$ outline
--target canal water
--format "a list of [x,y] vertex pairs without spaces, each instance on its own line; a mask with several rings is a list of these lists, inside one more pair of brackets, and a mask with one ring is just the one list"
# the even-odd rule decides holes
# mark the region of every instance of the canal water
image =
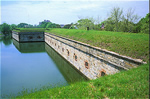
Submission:
[[36,42],[24,43],[20,43],[15,40],[8,37],[1,37],[0,40],[0,46],[1,52],[0,50],[1,58],[0,64],[1,66],[0,74],[1,78],[1,93],[0,93],[2,97],[6,97],[11,95],[15,96],[19,94],[19,92],[25,92],[25,91],[29,92],[32,90],[39,90],[45,88],[51,88],[65,86],[69,85],[70,83],[74,83],[78,81],[86,80],[86,78],[80,73],[70,64],[57,53],[48,45],[44,42]]

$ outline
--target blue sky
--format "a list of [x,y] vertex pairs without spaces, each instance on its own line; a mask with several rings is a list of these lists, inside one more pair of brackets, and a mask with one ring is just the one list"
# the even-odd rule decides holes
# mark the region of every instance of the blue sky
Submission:
[[40,0],[42,1],[34,0],[1,0],[1,9],[0,7],[1,13],[1,18],[0,22],[1,24],[5,22],[9,24],[18,24],[22,22],[32,24],[32,25],[37,24],[42,21],[46,19],[47,20],[49,20],[54,23],[61,24],[68,24],[73,22],[73,23],[77,22],[80,18],[87,18],[92,17],[95,19],[99,19],[99,21],[102,21],[108,18],[109,13],[113,7],[119,7],[123,9],[125,14],[125,12],[130,8],[132,8],[135,10],[135,14],[137,14],[141,17],[145,17],[148,12],[149,14],[149,0]]

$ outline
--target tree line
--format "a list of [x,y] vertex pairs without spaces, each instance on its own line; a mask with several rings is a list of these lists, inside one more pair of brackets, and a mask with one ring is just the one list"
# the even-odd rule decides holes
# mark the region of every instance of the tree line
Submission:
[[[115,7],[110,11],[109,16],[106,20],[105,20],[101,22],[100,21],[98,17],[98,19],[90,18],[83,18],[77,21],[77,23],[73,24],[79,28],[77,29],[87,29],[88,26],[90,30],[91,29],[98,30],[113,31],[120,32],[125,32],[140,33],[140,32],[143,33],[149,33],[149,19],[150,17],[149,12],[144,18],[140,18],[137,14],[134,14],[134,10],[131,8],[126,11],[126,13],[124,13],[123,9],[122,9],[118,7]],[[104,27],[104,28],[101,27],[105,26]]]
[[[149,19],[150,17],[149,12],[144,18],[140,18],[137,14],[134,14],[134,10],[131,8],[124,12],[123,9],[122,9],[118,7],[113,7],[115,8],[112,8],[107,19],[101,22],[99,17],[96,19],[92,18],[81,18],[75,23],[67,24],[62,28],[71,29],[81,29],[86,30],[88,27],[88,30],[101,30],[110,31],[123,32],[142,33],[149,33]],[[18,28],[61,28],[61,26],[60,25],[55,23],[42,21],[39,25],[33,25],[25,23],[21,23],[17,25],[13,24],[10,25],[6,23],[1,24],[0,26],[0,30],[4,35],[8,35],[6,34],[11,33],[12,30]]]

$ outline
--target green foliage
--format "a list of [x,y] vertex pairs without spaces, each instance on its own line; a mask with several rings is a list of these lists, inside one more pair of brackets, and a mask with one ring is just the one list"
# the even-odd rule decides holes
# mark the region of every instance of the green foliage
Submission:
[[90,30],[94,28],[94,23],[92,19],[82,19],[78,20],[78,22],[76,24],[76,26],[80,29],[86,30],[88,26]]
[[39,26],[39,27],[44,28],[60,28],[60,26],[61,25],[50,22],[47,22],[44,21],[42,22],[41,23]]
[[17,25],[13,24],[11,24],[11,28],[14,29],[18,28],[17,27]]
[[54,23],[49,22],[46,26],[46,28],[57,28],[56,24]]
[[143,33],[149,33],[149,22],[150,14],[148,13],[145,18],[142,18],[138,23],[136,27],[136,31]]
[[114,31],[119,31],[119,25],[120,27],[119,20],[120,22],[122,17],[123,11],[123,10],[118,7],[114,7],[111,11],[110,14],[111,12],[110,19],[110,20],[114,22],[115,23],[114,26],[115,26]]
[[6,23],[3,23],[1,26],[1,32],[5,35],[9,35],[10,34],[12,30],[11,26]]
[[132,99],[139,98],[149,98],[149,64],[147,64],[145,65],[139,66],[138,68],[134,68],[130,70],[126,71],[122,71],[113,75],[109,75],[99,78],[98,79],[85,82],[86,81],[80,82],[78,82],[74,84],[72,84],[68,86],[57,88],[50,89],[46,89],[41,91],[37,91],[29,94],[26,90],[22,96],[13,97],[16,98],[96,98],[100,99],[107,98],[117,98],[115,99],[122,98],[134,98]]
[[49,22],[45,22],[43,21],[40,25],[40,27],[45,28],[46,28],[46,27]]
[[72,24],[67,24],[62,28],[69,29],[70,29]]
[[20,32],[44,32],[45,30],[45,28],[16,28],[18,29],[14,29],[13,31]]
[[18,28],[24,28],[29,25],[26,23],[20,23],[19,25],[18,23]]
[[110,31],[125,32],[132,32],[136,33],[134,32],[138,33],[139,32],[141,28],[135,24],[139,19],[139,16],[136,14],[134,14],[134,10],[132,8],[128,9],[129,10],[125,13],[123,13],[123,10],[118,7],[115,7],[111,10],[110,15],[106,21],[105,19],[105,25],[106,23],[105,28],[105,30]]
[[105,30],[108,31],[114,31],[115,26],[115,22],[110,19],[112,18],[109,18],[104,22],[105,26]]

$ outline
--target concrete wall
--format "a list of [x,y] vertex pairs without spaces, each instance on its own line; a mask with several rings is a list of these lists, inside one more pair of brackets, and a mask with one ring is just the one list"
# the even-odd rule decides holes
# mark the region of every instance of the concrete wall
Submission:
[[13,31],[12,34],[13,38],[20,42],[27,42],[40,41],[45,41],[44,34],[44,32],[17,32]]
[[55,50],[63,57],[69,62],[77,69],[90,79],[95,79],[102,76],[116,73],[120,71],[121,70],[127,70],[131,68],[136,67],[141,64],[142,64],[142,61],[130,58],[131,57],[122,56],[116,53],[102,49],[95,47],[73,40],[58,36],[49,33],[45,33],[45,42],[49,45]]

